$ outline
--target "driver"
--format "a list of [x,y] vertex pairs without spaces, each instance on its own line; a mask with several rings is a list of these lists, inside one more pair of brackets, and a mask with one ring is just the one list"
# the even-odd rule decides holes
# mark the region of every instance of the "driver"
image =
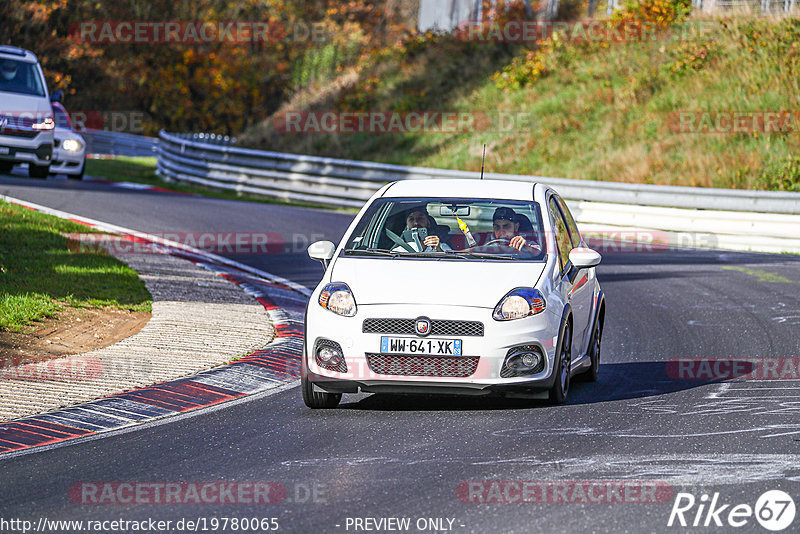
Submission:
[[535,248],[533,245],[527,244],[526,239],[519,234],[519,223],[517,219],[517,215],[513,209],[506,207],[501,207],[496,209],[493,215],[493,227],[495,239],[504,239],[509,240],[509,246],[521,251],[526,246]]

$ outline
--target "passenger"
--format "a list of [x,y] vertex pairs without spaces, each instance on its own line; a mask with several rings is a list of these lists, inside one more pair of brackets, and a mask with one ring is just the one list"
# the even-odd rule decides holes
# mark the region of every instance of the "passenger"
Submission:
[[521,251],[523,247],[538,248],[532,244],[528,244],[526,239],[519,234],[519,229],[520,225],[518,221],[517,216],[513,209],[506,207],[500,207],[495,210],[493,217],[494,239],[504,239],[509,240],[509,246]]
[[416,229],[425,229],[426,232],[429,232],[422,242],[423,247],[430,247],[436,250],[442,250],[440,244],[440,238],[436,235],[432,233],[434,229],[431,225],[430,219],[428,215],[426,207],[422,205],[411,207],[406,216],[406,230],[403,234],[403,238],[411,245],[416,245],[409,235],[409,231]]

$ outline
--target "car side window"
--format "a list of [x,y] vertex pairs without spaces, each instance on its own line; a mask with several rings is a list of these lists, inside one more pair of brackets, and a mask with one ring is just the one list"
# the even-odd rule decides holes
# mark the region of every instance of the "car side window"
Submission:
[[580,247],[581,237],[575,221],[565,202],[560,197],[556,196],[554,198],[556,199],[564,217],[571,237],[572,248]]
[[559,254],[559,259],[561,272],[563,272],[569,259],[569,253],[573,247],[565,220],[559,209],[555,198],[551,197],[548,204],[554,226],[555,234],[555,239]]

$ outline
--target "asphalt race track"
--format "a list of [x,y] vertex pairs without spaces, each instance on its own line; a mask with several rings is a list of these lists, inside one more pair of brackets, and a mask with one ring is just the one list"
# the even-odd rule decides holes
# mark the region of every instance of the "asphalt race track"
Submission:
[[[733,505],[754,504],[765,490],[783,489],[800,505],[800,380],[754,380],[684,379],[671,372],[667,362],[678,357],[782,359],[800,357],[800,256],[674,250],[657,252],[606,252],[598,273],[608,301],[600,381],[594,384],[573,384],[567,404],[549,407],[544,401],[374,395],[345,396],[340,409],[311,411],[305,407],[297,387],[144,427],[0,460],[0,516],[7,518],[62,520],[261,518],[277,518],[281,532],[357,532],[355,518],[410,518],[410,531],[497,532],[766,532],[752,516],[743,527],[667,527],[676,494],[718,495],[718,505],[731,505],[719,517],[724,523]],[[235,259],[313,288],[322,273],[320,265],[306,258],[304,244],[319,239],[338,241],[353,215],[279,205],[238,202],[113,188],[105,184],[0,177],[0,193],[46,206],[146,232],[277,232],[293,245],[285,253],[230,256]],[[87,504],[74,492],[77,484],[99,482],[278,482],[287,490],[281,502],[266,504]],[[508,503],[474,502],[491,494],[492,485],[481,481],[535,481],[570,487],[559,498]],[[658,497],[647,502],[605,496],[599,503],[575,493],[566,482],[623,481],[634,488],[658,481]],[[694,522],[697,505],[684,516]],[[797,531],[798,517],[788,531]]]

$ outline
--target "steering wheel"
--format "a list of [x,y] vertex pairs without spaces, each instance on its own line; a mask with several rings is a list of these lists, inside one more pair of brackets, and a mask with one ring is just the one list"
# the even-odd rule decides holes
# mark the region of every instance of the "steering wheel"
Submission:
[[483,245],[484,247],[497,246],[506,246],[512,248],[514,248],[510,246],[510,239],[504,238],[497,238],[488,242]]

